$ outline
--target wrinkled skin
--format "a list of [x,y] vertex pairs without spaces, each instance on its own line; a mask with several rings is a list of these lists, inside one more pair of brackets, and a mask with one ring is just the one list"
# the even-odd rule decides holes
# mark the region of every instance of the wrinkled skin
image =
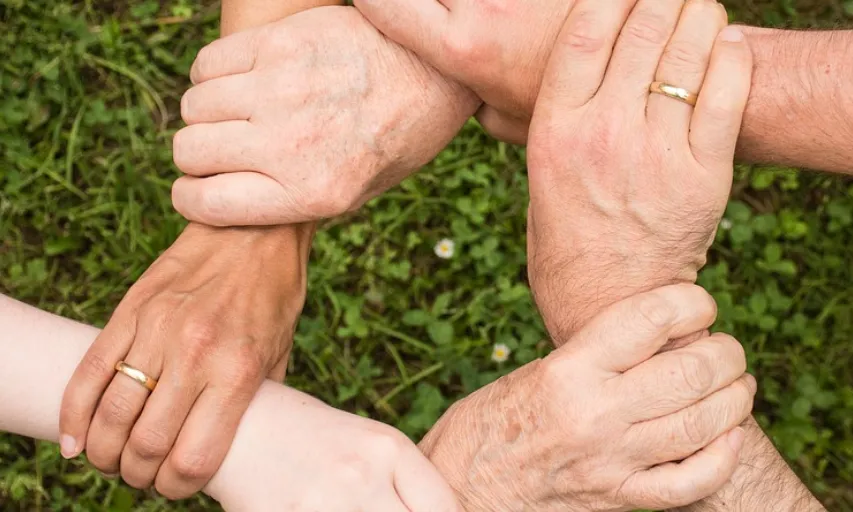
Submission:
[[[751,55],[745,39],[736,44],[719,40],[718,35],[727,22],[723,7],[707,0],[639,0],[614,47],[586,57],[584,69],[562,63],[578,62],[577,49],[558,42],[532,121],[528,151],[530,194],[528,237],[529,274],[534,294],[550,333],[557,340],[565,340],[601,307],[643,290],[677,282],[693,282],[703,264],[726,205],[732,181],[734,151],[750,87]],[[695,108],[662,95],[647,93],[653,80],[676,83],[692,91],[702,91]],[[614,23],[609,27],[615,41],[621,25]]]
[[[305,296],[307,256],[313,229],[296,227],[237,229],[190,225],[133,285],[75,371],[65,391],[60,418],[61,433],[76,439],[76,447],[68,453],[62,440],[64,456],[73,458],[85,448],[89,461],[105,474],[119,474],[130,485],[142,489],[154,485],[161,494],[174,499],[187,497],[202,488],[223,461],[242,415],[265,376],[280,381],[284,378],[293,335]],[[113,368],[119,359],[159,381],[153,393]]]
[[189,126],[175,134],[174,155],[176,164],[186,175],[175,182],[172,195],[176,209],[187,218],[212,225],[280,224],[330,218],[355,209],[371,198],[393,186],[434,157],[450,141],[478,105],[473,95],[446,79],[407,50],[386,39],[353,7],[321,7],[213,42],[200,52],[192,69],[193,86],[182,99],[182,116]]
[[696,501],[717,491],[735,471],[744,433],[736,426],[751,414],[756,381],[747,373],[743,349],[735,339],[721,334],[706,337],[686,347],[654,355],[666,342],[708,327],[716,315],[713,301],[703,289],[690,285],[676,285],[632,297],[609,308],[577,334],[566,346],[478,391],[451,407],[420,445],[460,497],[466,510],[537,511],[617,511],[641,508],[663,509]]

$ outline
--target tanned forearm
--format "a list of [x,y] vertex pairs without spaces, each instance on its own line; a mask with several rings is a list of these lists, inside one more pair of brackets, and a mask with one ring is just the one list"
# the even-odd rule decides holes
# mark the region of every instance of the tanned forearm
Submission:
[[738,159],[743,161],[774,164],[853,174],[853,58],[853,31],[799,31],[750,28],[746,30],[754,56],[755,67],[751,92],[739,142]]
[[790,468],[754,420],[750,419],[743,427],[746,434],[740,465],[726,486],[713,496],[695,504],[678,509],[679,512],[815,512],[826,510],[804,485]]
[[346,2],[340,0],[223,0],[221,11],[221,34],[224,36],[239,31],[259,26],[279,20],[296,13],[315,7],[330,5],[342,5]]

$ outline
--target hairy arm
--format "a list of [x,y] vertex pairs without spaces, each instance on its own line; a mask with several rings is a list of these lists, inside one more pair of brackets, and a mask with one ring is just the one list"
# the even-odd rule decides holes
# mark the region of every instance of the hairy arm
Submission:
[[688,506],[676,509],[681,512],[818,512],[826,510],[798,478],[762,431],[753,418],[742,425],[746,434],[740,465],[728,483],[713,496]]
[[738,160],[776,164],[853,174],[853,69],[853,61],[849,57],[853,51],[853,31],[801,31],[766,29],[745,27],[754,56],[753,83],[739,141]]

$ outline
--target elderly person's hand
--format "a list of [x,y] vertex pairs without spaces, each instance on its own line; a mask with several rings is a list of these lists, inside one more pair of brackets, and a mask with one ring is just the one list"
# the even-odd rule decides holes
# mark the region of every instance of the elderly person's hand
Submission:
[[480,390],[451,407],[420,445],[457,493],[466,510],[613,511],[641,508],[663,509],[692,503],[718,490],[728,480],[737,465],[744,431],[736,427],[751,411],[756,386],[754,378],[745,373],[746,363],[742,346],[730,336],[715,334],[676,350],[655,354],[670,340],[710,327],[715,317],[715,303],[705,291],[693,285],[674,285],[635,296],[612,306],[582,329],[566,346]]
[[173,201],[176,209],[189,219],[212,225],[280,224],[329,218],[353,210],[371,198],[393,186],[434,157],[452,138],[477,107],[477,99],[462,87],[447,80],[413,54],[385,38],[354,7],[317,7],[262,27],[223,38],[202,49],[190,73],[194,84],[182,100],[182,116],[189,126],[175,134],[174,155],[176,164],[186,175],[173,184]]
[[[728,199],[732,179],[734,151],[750,87],[751,52],[738,27],[728,27],[724,9],[718,3],[676,0],[639,0],[624,27],[610,19],[609,32],[614,40],[621,30],[616,46],[591,54],[569,43],[573,36],[564,30],[551,59],[532,123],[528,152],[530,195],[528,246],[530,283],[550,333],[558,340],[566,340],[603,306],[638,292],[671,283],[694,281],[705,260]],[[652,82],[665,82],[699,94],[695,107],[663,94],[649,93]]]
[[[227,453],[241,416],[266,376],[282,381],[297,320],[305,297],[305,271],[312,232],[310,228],[213,228],[191,224],[131,288],[78,367],[65,390],[60,417],[62,455],[73,458],[85,448],[90,463],[106,474],[120,473],[126,483],[144,489],[156,483],[159,493],[171,498],[184,498],[199,490],[213,475]],[[158,382],[152,392],[113,367],[121,360]]]
[[601,17],[606,17],[608,21],[624,20],[636,0],[616,0],[604,2],[600,0],[499,0],[354,0],[354,5],[378,28],[388,37],[406,47],[447,76],[471,88],[485,103],[477,114],[477,118],[491,134],[503,140],[519,143],[526,141],[528,125],[540,86],[544,70],[558,34],[571,10],[570,35],[563,43],[576,47],[580,58],[613,43],[602,30]]

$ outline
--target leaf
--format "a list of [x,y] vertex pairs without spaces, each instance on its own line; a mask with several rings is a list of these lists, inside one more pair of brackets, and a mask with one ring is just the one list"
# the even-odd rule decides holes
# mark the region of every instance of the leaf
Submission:
[[402,318],[402,322],[407,325],[412,326],[423,326],[428,324],[433,321],[433,317],[425,311],[419,309],[415,310],[410,310],[405,313]]
[[446,345],[452,343],[454,336],[454,329],[452,323],[445,321],[434,321],[427,326],[427,332],[432,341],[439,345]]

